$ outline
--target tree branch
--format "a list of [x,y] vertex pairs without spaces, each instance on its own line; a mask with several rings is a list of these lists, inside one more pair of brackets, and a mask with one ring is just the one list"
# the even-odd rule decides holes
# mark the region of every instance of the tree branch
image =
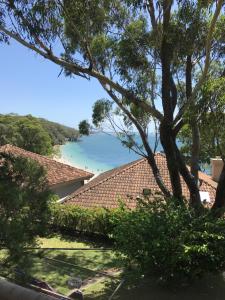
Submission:
[[27,48],[34,51],[43,57],[68,70],[74,74],[88,79],[87,75],[95,78],[106,85],[108,85],[113,89],[118,92],[122,95],[127,98],[133,103],[142,107],[145,111],[149,113],[159,120],[163,120],[163,115],[155,108],[149,104],[135,96],[132,92],[128,90],[123,87],[118,83],[113,81],[104,75],[93,69],[83,67],[73,62],[69,62],[65,60],[54,55],[54,53],[49,49],[44,51],[32,44],[28,42],[23,39],[17,34],[13,32],[8,30],[0,24],[0,31],[3,31],[7,35],[15,40]]
[[206,54],[205,62],[203,72],[201,77],[195,87],[193,91],[191,96],[181,108],[176,117],[174,121],[175,125],[182,117],[184,113],[190,104],[192,103],[201,87],[204,83],[209,69],[210,63],[210,53],[212,41],[212,39],[215,28],[216,23],[224,3],[224,0],[218,0],[216,8],[210,25],[206,40],[205,48]]
[[163,181],[155,160],[155,156],[148,142],[147,138],[148,138],[142,128],[138,122],[128,110],[122,104],[113,92],[108,90],[104,87],[104,84],[102,84],[103,88],[105,88],[105,89],[109,95],[120,108],[128,117],[130,119],[137,129],[140,135],[145,149],[147,153],[147,159],[150,166],[154,175],[156,181],[159,187],[163,193],[166,197],[170,197],[171,195],[170,191],[168,189],[165,185]]
[[157,26],[155,15],[155,10],[154,5],[152,0],[148,0],[150,1],[147,1],[147,9],[149,13],[151,21],[152,26],[155,31]]

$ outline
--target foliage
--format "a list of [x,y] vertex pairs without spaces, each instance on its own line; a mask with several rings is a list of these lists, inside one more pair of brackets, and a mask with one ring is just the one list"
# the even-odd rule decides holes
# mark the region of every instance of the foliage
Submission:
[[[218,156],[225,157],[225,132],[223,129],[225,126],[225,78],[221,76],[218,78],[213,78],[212,74],[211,79],[206,82],[202,90],[201,97],[199,97],[199,102],[197,107],[199,111],[198,114],[200,116],[198,120],[198,124],[200,132],[200,146],[201,144],[199,160],[202,163],[210,163],[210,158]],[[179,138],[182,143],[181,150],[186,157],[191,157],[192,137],[190,124],[186,124],[182,129],[179,134]]]
[[225,266],[225,257],[224,253],[225,239],[225,224],[224,220],[213,220],[211,215],[207,213],[198,217],[193,214],[193,211],[185,207],[175,207],[172,203],[167,204],[161,201],[150,202],[142,202],[136,210],[124,210],[123,214],[117,215],[113,222],[114,226],[113,235],[118,251],[126,256],[126,261],[137,266],[144,274],[152,274],[158,277],[163,281],[173,281],[177,283],[188,280],[195,279],[206,273],[211,273],[223,271]]
[[110,112],[112,105],[112,103],[106,99],[99,99],[94,103],[93,108],[92,120],[93,124],[97,127],[101,126],[100,125],[104,120]]
[[51,224],[54,229],[65,229],[72,233],[76,231],[91,233],[96,233],[102,235],[109,236],[112,232],[111,220],[116,211],[102,208],[85,208],[74,205],[62,204],[54,204],[51,208],[51,213],[52,217]]
[[38,120],[46,131],[47,131],[50,136],[52,141],[52,145],[59,145],[64,144],[67,140],[71,141],[75,141],[78,139],[79,135],[79,134],[78,130],[55,122],[52,122],[42,118],[38,118]]
[[79,126],[79,133],[82,135],[89,135],[90,133],[90,129],[91,127],[87,120],[84,120],[80,122],[78,128]]
[[21,138],[20,140],[19,138],[17,145],[20,147],[32,152],[38,153],[42,155],[47,155],[51,154],[53,150],[52,148],[51,139],[49,135],[43,128],[41,125],[34,121],[34,122],[30,120],[20,120],[17,124],[17,130],[18,134]]
[[53,145],[63,144],[67,139],[72,140],[78,138],[78,133],[76,130],[66,126],[43,119],[34,117],[30,115],[25,116],[21,116],[14,114],[9,114],[7,115],[0,115],[0,145],[3,145],[9,143],[20,147],[26,150],[37,153],[43,155],[50,155],[53,151]]
[[[15,262],[17,263],[24,259],[24,248],[35,244],[36,237],[46,231],[48,218],[49,218],[49,206],[52,196],[51,192],[48,190],[46,180],[44,169],[38,165],[35,161],[6,154],[1,154],[0,159],[0,247],[3,247],[7,249],[9,253],[9,262]],[[23,262],[24,264],[27,258]]]

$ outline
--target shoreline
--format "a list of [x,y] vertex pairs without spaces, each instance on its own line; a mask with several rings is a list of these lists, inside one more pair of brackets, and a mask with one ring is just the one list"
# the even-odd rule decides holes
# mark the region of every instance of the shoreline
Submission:
[[61,153],[60,147],[63,145],[55,145],[56,149],[57,149],[57,153],[53,155],[52,159],[58,162],[68,165],[72,167],[86,171],[94,174],[93,178],[90,179],[92,179],[96,177],[96,176],[100,174],[101,173],[97,173],[92,170],[87,169],[89,168],[84,168],[81,166],[77,164],[72,163],[69,159],[66,159],[66,158],[62,156],[62,151]]
[[54,150],[56,150],[56,152],[53,156],[52,159],[58,162],[69,165],[70,166],[77,167],[75,168],[83,169],[79,166],[77,165],[75,165],[69,160],[64,158],[62,155],[61,149],[60,149],[62,145],[54,145]]

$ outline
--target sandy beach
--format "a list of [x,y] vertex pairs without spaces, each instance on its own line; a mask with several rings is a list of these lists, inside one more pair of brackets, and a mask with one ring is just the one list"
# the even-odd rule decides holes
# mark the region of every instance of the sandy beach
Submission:
[[57,161],[61,163],[69,165],[74,167],[81,168],[78,166],[74,166],[74,164],[72,164],[69,160],[65,160],[67,159],[54,155],[56,156],[53,156],[53,160]]
[[60,157],[56,155],[54,155],[52,159],[56,161],[64,164],[69,165],[76,168],[84,170],[88,172],[90,172],[94,174],[94,176],[89,180],[91,180],[97,176],[99,175],[97,173],[96,175],[93,171],[86,169],[86,170],[80,166],[76,165],[75,165],[68,160],[67,160],[64,158]]
[[62,156],[61,151],[60,149],[61,145],[54,145],[55,153],[57,154],[53,155],[52,159],[61,163],[69,165],[77,168],[82,169],[82,168],[76,165],[75,165],[68,160],[63,157]]

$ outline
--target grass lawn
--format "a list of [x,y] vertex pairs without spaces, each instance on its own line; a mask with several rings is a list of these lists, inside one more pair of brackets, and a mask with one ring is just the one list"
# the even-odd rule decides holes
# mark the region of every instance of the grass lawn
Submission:
[[[100,299],[104,293],[103,300],[106,294],[110,295],[118,283],[120,278],[120,272],[117,270],[122,267],[120,262],[113,251],[109,250],[105,251],[97,250],[40,250],[33,252],[31,274],[34,277],[45,281],[49,284],[58,292],[67,295],[74,289],[68,286],[68,280],[75,278],[82,278],[83,284],[81,289],[86,297],[85,299],[89,299],[93,294]],[[86,241],[82,242],[57,235],[47,239],[43,238],[39,240],[39,243],[42,248],[89,248],[94,247],[92,243]],[[110,276],[105,276],[104,273],[105,273]]]

